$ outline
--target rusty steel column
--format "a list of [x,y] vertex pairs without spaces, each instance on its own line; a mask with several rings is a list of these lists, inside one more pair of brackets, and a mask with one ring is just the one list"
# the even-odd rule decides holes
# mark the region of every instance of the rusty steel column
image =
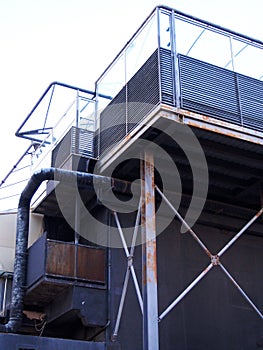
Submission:
[[159,350],[158,310],[157,279],[156,243],[156,233],[155,210],[154,164],[152,152],[145,150],[143,160],[141,160],[141,171],[142,187],[141,191],[142,205],[141,215],[142,237],[142,282],[143,304],[143,350]]

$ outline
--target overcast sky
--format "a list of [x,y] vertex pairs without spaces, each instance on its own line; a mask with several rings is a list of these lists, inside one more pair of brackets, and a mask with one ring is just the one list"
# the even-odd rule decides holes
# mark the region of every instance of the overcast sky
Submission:
[[[49,84],[53,81],[58,81],[88,89],[93,90],[95,81],[156,5],[160,5],[159,1],[149,0],[99,0],[95,1],[85,0],[0,0],[0,46],[1,50],[0,61],[0,107],[2,124],[0,134],[0,181],[11,167],[29,143],[14,136],[15,132]],[[165,0],[163,4],[192,15],[259,39],[263,41],[263,28],[262,24],[263,0]]]

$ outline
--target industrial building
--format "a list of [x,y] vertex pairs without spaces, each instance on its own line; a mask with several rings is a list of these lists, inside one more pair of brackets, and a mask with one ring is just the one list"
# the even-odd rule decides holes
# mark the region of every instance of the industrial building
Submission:
[[184,350],[225,349],[250,350],[263,348],[263,278],[263,221],[262,162],[263,144],[263,42],[164,6],[157,6],[95,83],[94,89],[89,90],[57,82],[51,83],[16,132],[16,136],[28,139],[29,146],[0,184],[0,223],[0,348],[20,350],[106,350]]

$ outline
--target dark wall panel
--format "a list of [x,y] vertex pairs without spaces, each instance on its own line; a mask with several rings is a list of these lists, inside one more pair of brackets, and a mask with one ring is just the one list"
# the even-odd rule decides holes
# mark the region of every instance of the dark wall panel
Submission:
[[[212,349],[216,350],[229,349],[238,349],[247,350],[258,349],[262,343],[263,330],[261,319],[218,266],[215,266],[159,324],[160,350],[197,350]],[[166,308],[209,264],[210,260],[189,233],[181,234],[178,221],[173,221],[167,230],[159,235],[157,241],[158,280],[159,313],[163,312]],[[262,295],[263,282],[261,277],[263,268],[262,250],[263,246],[263,238],[244,234],[221,258],[222,262],[261,311],[263,310]],[[141,315],[132,280],[130,280],[124,311],[121,321],[119,337],[121,348],[127,350],[141,349],[142,343],[142,330]],[[111,251],[112,258],[111,263],[111,319],[112,328],[115,323],[127,263],[123,250],[116,249]],[[214,255],[230,240],[234,235],[214,228],[199,225],[194,230]],[[138,278],[141,283],[141,246],[137,246],[135,252],[134,262]]]
[[103,343],[88,342],[80,341],[76,341],[61,339],[49,338],[30,336],[19,335],[9,334],[0,334],[0,345],[1,349],[6,350],[8,349],[13,350],[71,350],[75,349],[82,350],[105,350],[105,344]]

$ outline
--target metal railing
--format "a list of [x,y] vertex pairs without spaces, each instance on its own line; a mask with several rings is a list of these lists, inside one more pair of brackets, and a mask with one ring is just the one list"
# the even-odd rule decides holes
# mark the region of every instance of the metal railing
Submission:
[[32,160],[32,156],[35,151],[36,145],[33,143],[26,149],[1,182],[0,185],[0,211],[9,212],[14,210],[17,208],[19,197],[29,178],[30,178],[31,172]]
[[[95,132],[95,109],[96,105],[95,100],[95,92],[58,82],[53,82],[47,88],[16,132],[16,136],[24,138],[31,141],[30,145],[7,174],[0,184],[0,210],[5,211],[11,211],[17,208],[19,196],[33,172],[41,168],[51,166],[51,159],[52,151],[72,126],[78,127],[82,129]],[[45,192],[46,188],[44,183],[36,194],[36,198],[40,196]],[[109,98],[107,95],[102,97]]]

